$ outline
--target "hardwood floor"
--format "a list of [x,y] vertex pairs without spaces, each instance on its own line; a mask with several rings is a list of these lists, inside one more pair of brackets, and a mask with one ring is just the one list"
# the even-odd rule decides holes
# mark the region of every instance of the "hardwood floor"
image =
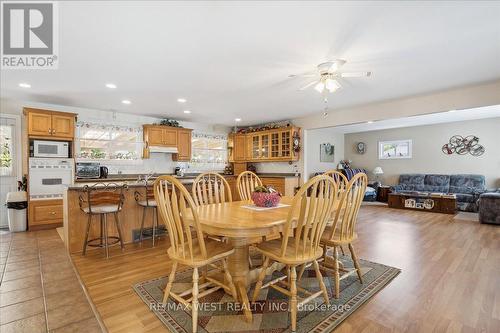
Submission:
[[[453,219],[453,215],[391,209],[381,206],[362,206],[358,226],[359,239],[353,244],[360,258],[400,268],[402,272],[391,283],[337,327],[337,332],[500,332],[500,227]],[[85,257],[74,255],[73,260],[109,332],[168,332],[163,325],[134,292],[131,287],[134,283],[168,274],[170,266],[166,253],[166,243],[163,239],[158,247],[151,249],[147,242],[142,246],[128,246],[122,255],[117,247],[111,253],[112,258],[105,260],[102,253],[93,251]]]

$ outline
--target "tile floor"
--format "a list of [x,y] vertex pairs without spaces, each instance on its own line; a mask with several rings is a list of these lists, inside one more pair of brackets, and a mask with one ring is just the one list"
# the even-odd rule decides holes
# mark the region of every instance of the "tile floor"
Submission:
[[99,322],[92,307],[89,302],[67,254],[61,239],[55,230],[17,233],[0,232],[0,332],[5,333],[14,332],[18,333],[23,332],[84,332],[88,333],[105,331]]

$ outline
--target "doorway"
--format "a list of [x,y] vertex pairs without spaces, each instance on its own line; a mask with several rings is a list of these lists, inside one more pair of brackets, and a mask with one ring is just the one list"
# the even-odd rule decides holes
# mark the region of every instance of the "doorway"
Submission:
[[21,150],[21,133],[20,115],[0,114],[0,228],[8,228],[7,211],[8,213],[5,203],[7,192],[17,191],[17,181],[22,179]]

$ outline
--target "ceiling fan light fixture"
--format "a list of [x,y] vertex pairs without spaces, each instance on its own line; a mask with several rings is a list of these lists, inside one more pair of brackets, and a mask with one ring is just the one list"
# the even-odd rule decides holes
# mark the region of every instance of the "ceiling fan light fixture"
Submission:
[[329,78],[325,80],[325,85],[329,92],[334,92],[337,90],[341,87],[339,83],[335,80]]
[[322,93],[325,88],[325,84],[323,82],[319,82],[319,83],[315,85],[314,89],[320,93]]

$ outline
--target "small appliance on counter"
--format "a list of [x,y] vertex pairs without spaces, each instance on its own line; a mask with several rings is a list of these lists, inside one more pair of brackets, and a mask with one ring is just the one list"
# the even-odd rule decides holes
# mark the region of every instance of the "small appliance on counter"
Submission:
[[109,173],[109,171],[108,167],[104,166],[100,166],[100,177],[98,178],[107,178]]
[[70,154],[70,143],[66,141],[59,141],[37,140],[30,140],[30,157],[53,158],[69,158]]
[[[101,178],[101,168],[100,163],[96,162],[77,162],[76,165],[76,178],[79,179],[96,179]],[[106,176],[107,178],[107,174],[106,172]]]
[[185,172],[184,168],[180,167],[176,167],[174,170],[175,175],[179,177],[183,177]]

